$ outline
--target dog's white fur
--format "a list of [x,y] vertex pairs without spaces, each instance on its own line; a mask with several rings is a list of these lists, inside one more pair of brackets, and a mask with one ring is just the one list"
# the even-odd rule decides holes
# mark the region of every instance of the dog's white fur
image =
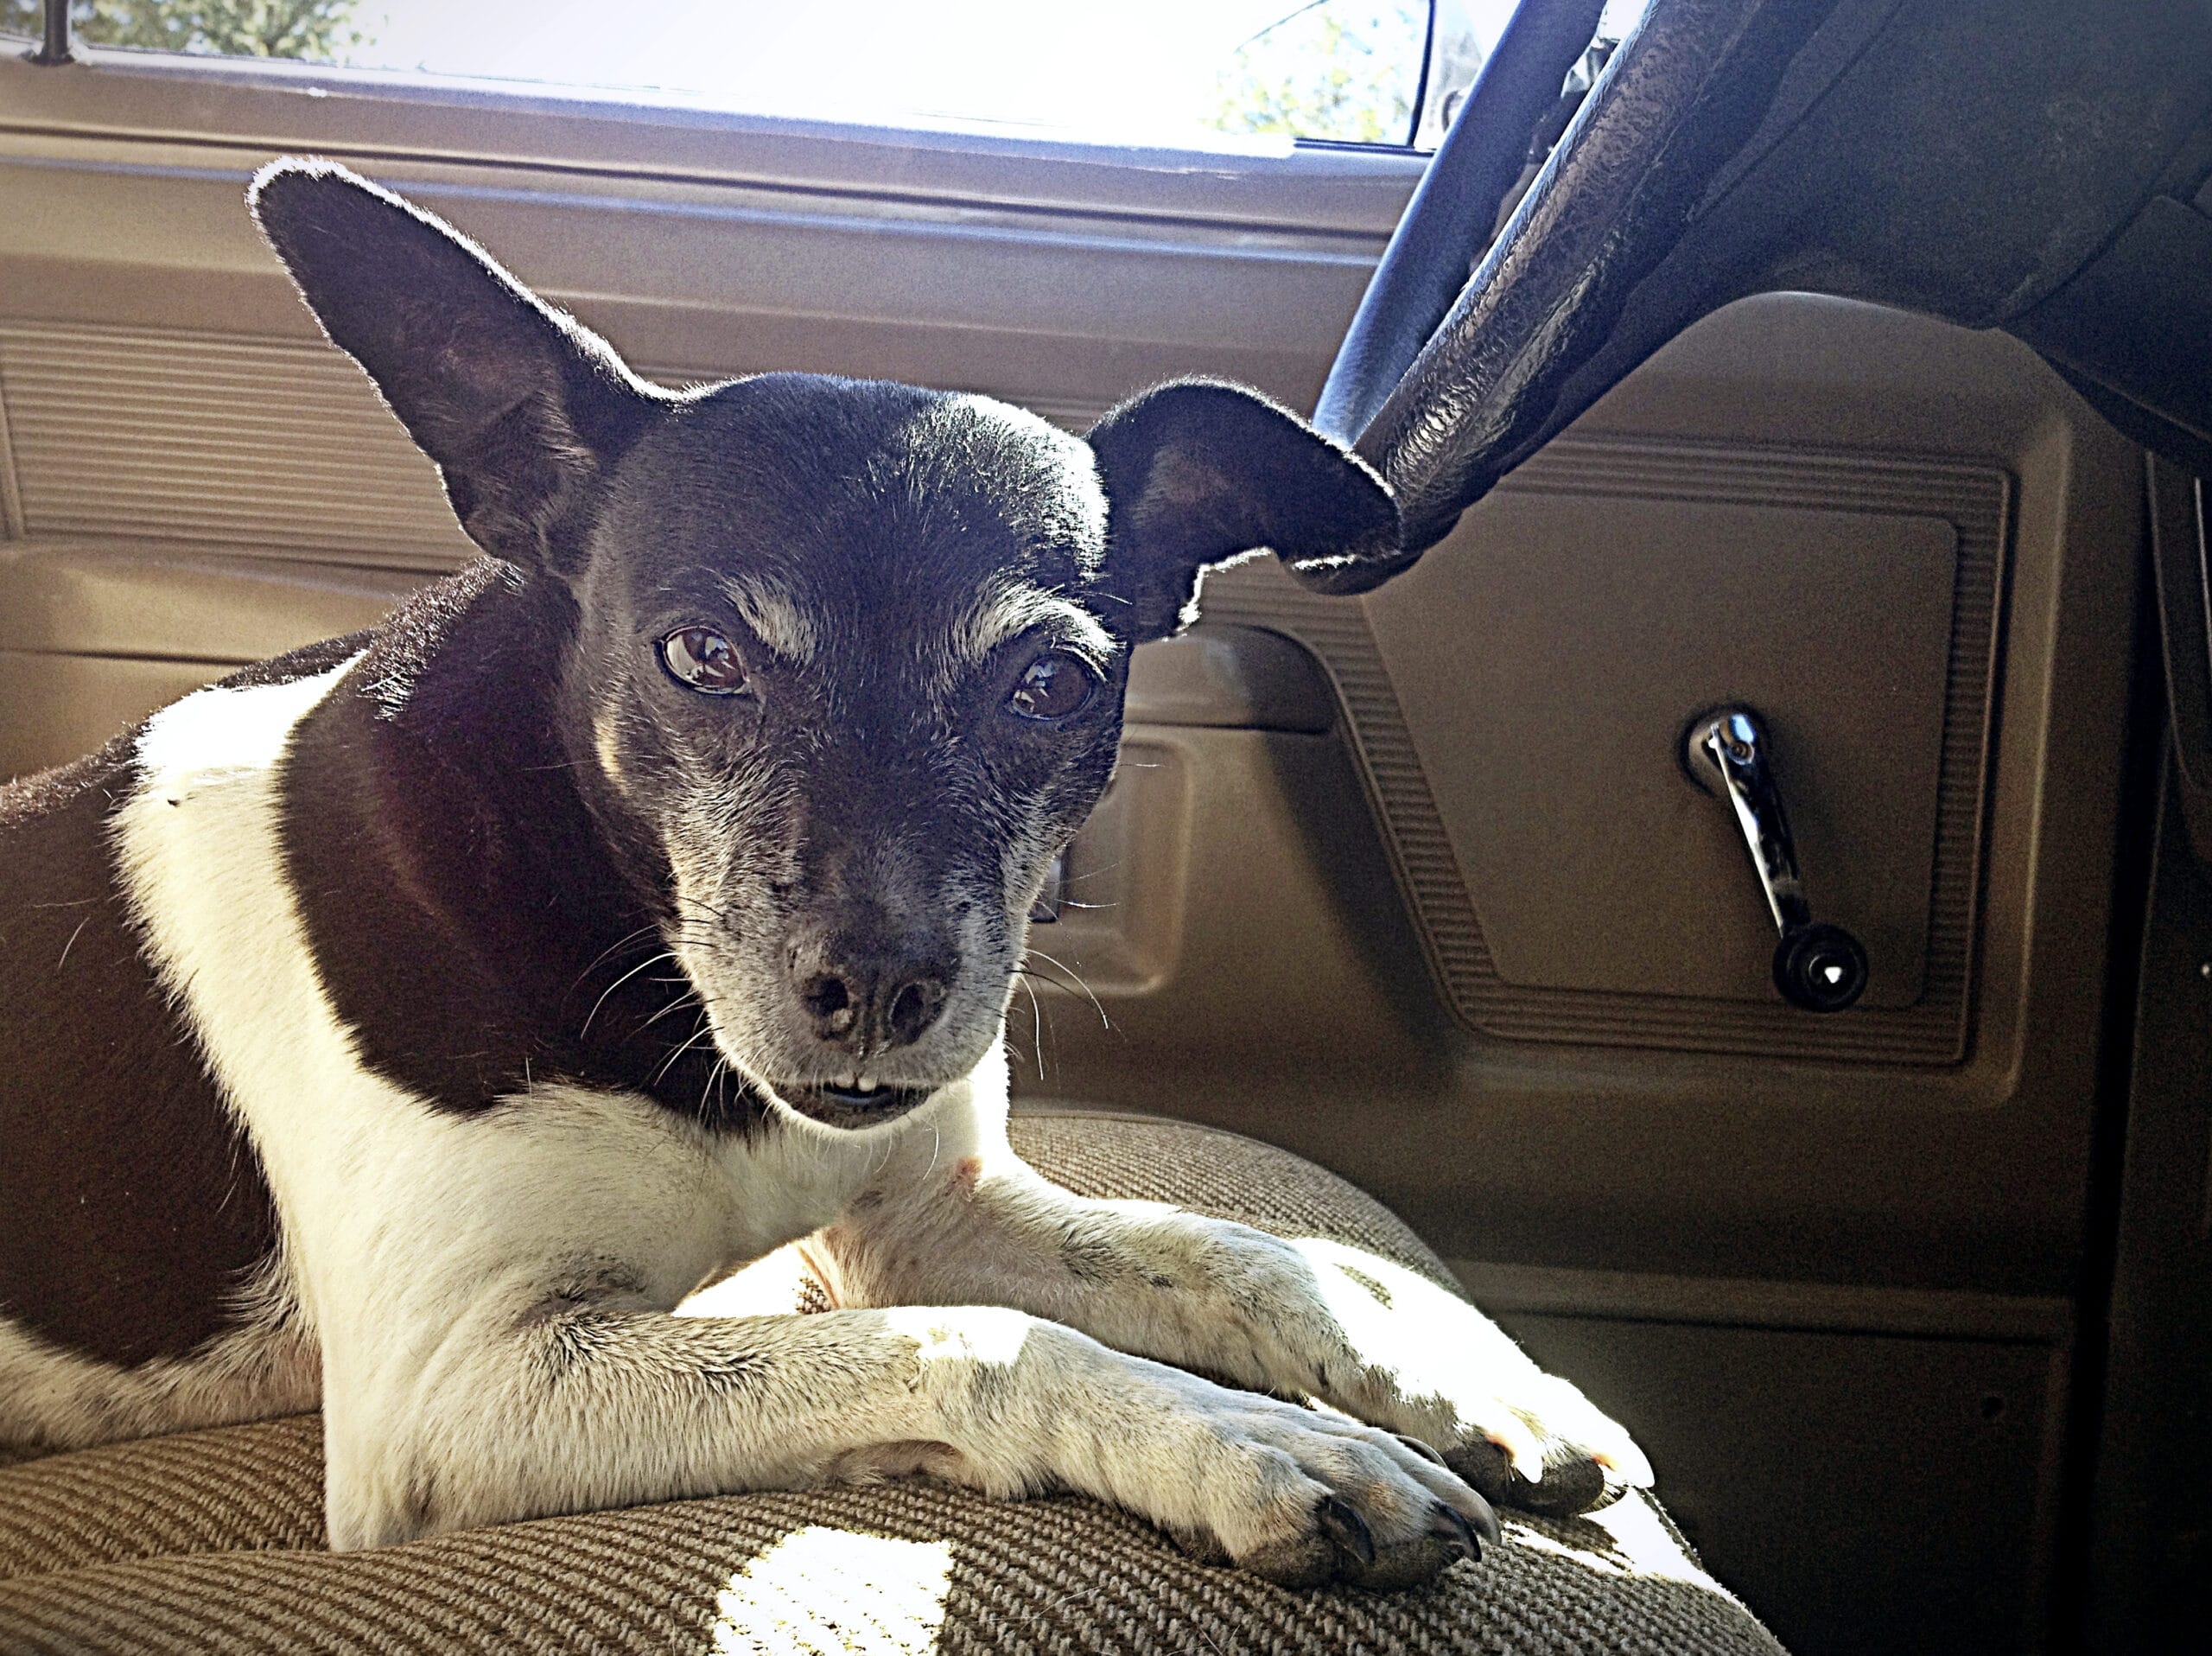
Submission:
[[812,661],[820,649],[820,637],[810,615],[789,596],[751,578],[733,574],[723,578],[722,589],[756,638],[772,653],[789,665],[804,666]]
[[62,1350],[0,1315],[0,1435],[29,1443],[74,1446],[301,1412],[314,1408],[319,1395],[319,1360],[312,1341],[300,1326],[290,1277],[279,1257],[238,1294],[238,1324],[186,1357],[156,1360],[127,1369]]
[[[775,1131],[718,1137],[640,1097],[550,1084],[474,1118],[437,1110],[365,1067],[320,983],[279,851],[275,768],[291,731],[351,665],[284,685],[203,690],[155,716],[137,747],[143,782],[112,819],[113,850],[147,949],[258,1158],[275,1200],[283,1241],[245,1326],[194,1359],[125,1372],[67,1355],[0,1322],[0,1379],[16,1424],[63,1443],[310,1406],[319,1389],[326,1419],[330,1543],[348,1548],[533,1514],[925,1468],[1001,1494],[1059,1485],[1100,1495],[1242,1559],[1300,1544],[1327,1489],[1355,1491],[1379,1544],[1406,1545],[1431,1528],[1433,1501],[1465,1504],[1454,1480],[1390,1436],[1343,1416],[1224,1388],[1164,1364],[1197,1366],[1251,1386],[1314,1396],[1370,1422],[1446,1444],[1483,1434],[1537,1471],[1536,1412],[1640,1481],[1649,1474],[1622,1433],[1443,1290],[1370,1257],[1140,1204],[1079,1200],[1029,1170],[1007,1148],[1003,1052],[911,1116],[867,1132],[836,1131],[780,1111]],[[798,1239],[840,1309],[812,1316],[676,1316],[671,1309],[717,1270]]]
[[998,646],[1033,629],[1049,629],[1061,646],[1071,648],[1101,669],[1118,653],[1118,646],[1096,618],[1074,602],[1022,583],[1006,583],[988,587],[955,627],[950,653],[939,670],[940,680],[950,683],[961,672],[985,661]]

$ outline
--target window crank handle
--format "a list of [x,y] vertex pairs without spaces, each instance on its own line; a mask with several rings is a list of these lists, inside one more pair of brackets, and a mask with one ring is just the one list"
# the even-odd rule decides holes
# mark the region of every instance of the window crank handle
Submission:
[[1731,705],[1694,720],[1684,742],[1683,760],[1691,778],[1730,806],[1778,936],[1771,971],[1777,988],[1790,1003],[1814,1012],[1841,1011],[1856,1003],[1866,985],[1869,965],[1864,947],[1840,926],[1815,921],[1805,897],[1793,842],[1770,764],[1770,745],[1758,715],[1747,707]]

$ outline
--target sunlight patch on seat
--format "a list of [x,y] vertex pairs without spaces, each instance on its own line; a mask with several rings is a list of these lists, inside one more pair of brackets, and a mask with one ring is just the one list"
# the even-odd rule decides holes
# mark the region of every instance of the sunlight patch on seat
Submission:
[[1568,1544],[1502,1513],[1510,1545],[1551,1554],[1599,1572],[1630,1578],[1676,1580],[1713,1591],[1714,1583],[1670,1533],[1649,1504],[1632,1494],[1570,1523],[1578,1528],[1601,1528],[1611,1537],[1611,1545],[1601,1548]]
[[951,1568],[950,1543],[903,1540],[812,1525],[790,1533],[731,1576],[729,1585],[716,1595],[718,1614],[709,1647],[715,1656],[931,1656],[944,1620]]
[[734,1317],[792,1314],[804,1303],[805,1288],[815,1279],[799,1247],[794,1244],[782,1247],[696,1290],[675,1308],[673,1315],[681,1317]]

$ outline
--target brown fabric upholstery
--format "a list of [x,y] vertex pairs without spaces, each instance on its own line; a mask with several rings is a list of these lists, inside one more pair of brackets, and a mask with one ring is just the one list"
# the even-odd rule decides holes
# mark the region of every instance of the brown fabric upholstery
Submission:
[[[0,1651],[300,1651],[409,1653],[494,1651],[1261,1653],[1628,1652],[1776,1653],[1773,1639],[1695,1564],[1654,1505],[1630,1497],[1587,1519],[1559,1523],[1506,1515],[1507,1543],[1414,1593],[1288,1592],[1239,1572],[1193,1564],[1143,1522],[1076,1497],[997,1503],[934,1481],[738,1496],[515,1524],[347,1556],[322,1551],[320,1419],[308,1417],[130,1443],[0,1468]],[[1329,1234],[1444,1277],[1442,1264],[1388,1211],[1316,1168],[1248,1140],[1185,1125],[1070,1115],[1018,1118],[1015,1144],[1047,1173],[1090,1194],[1154,1196],[1300,1234]]]

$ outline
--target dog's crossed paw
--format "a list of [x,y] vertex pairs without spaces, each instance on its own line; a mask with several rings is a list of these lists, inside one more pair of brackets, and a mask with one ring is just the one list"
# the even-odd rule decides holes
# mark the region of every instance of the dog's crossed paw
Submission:
[[1624,1429],[1602,1413],[1567,1381],[1539,1372],[1516,1387],[1514,1396],[1496,1398],[1463,1411],[1465,1428],[1442,1448],[1446,1465],[1492,1502],[1546,1516],[1569,1517],[1607,1504],[1628,1488],[1649,1487],[1654,1477],[1648,1461]]
[[1313,1286],[1282,1296],[1297,1311],[1274,1322],[1294,1330],[1282,1367],[1295,1373],[1297,1360],[1319,1348],[1325,1356],[1319,1369],[1330,1405],[1436,1446],[1445,1464],[1492,1502],[1551,1516],[1569,1516],[1601,1506],[1627,1488],[1650,1486],[1652,1468],[1627,1431],[1597,1408],[1570,1382],[1544,1372],[1495,1324],[1446,1287],[1402,1265],[1336,1242],[1311,1239],[1292,1244]]
[[[1315,1504],[1307,1532],[1296,1538],[1260,1548],[1240,1561],[1244,1568],[1283,1587],[1307,1589],[1341,1584],[1372,1590],[1397,1590],[1427,1583],[1459,1559],[1480,1557],[1480,1531],[1449,1506],[1438,1506],[1427,1533],[1389,1544],[1378,1543],[1359,1511],[1338,1496],[1327,1495]],[[1495,1519],[1489,1532],[1496,1539]]]
[[1167,1503],[1183,1508],[1163,1525],[1186,1551],[1208,1563],[1235,1564],[1285,1587],[1313,1588],[1338,1583],[1373,1589],[1395,1589],[1425,1583],[1459,1558],[1478,1559],[1483,1542],[1497,1543],[1501,1533],[1493,1510],[1429,1450],[1343,1417],[1253,1395],[1222,1392],[1222,1401],[1189,1422],[1203,1434],[1204,1449],[1172,1443],[1185,1500]]

